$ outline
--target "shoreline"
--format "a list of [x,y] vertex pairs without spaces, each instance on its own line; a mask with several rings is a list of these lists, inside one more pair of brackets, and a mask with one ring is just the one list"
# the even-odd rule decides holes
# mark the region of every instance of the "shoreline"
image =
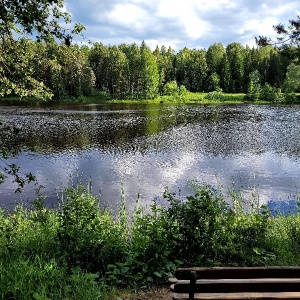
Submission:
[[21,99],[14,97],[10,97],[0,98],[0,105],[6,105],[10,106],[21,105],[43,105],[47,106],[56,105],[81,105],[88,104],[92,105],[111,104],[151,104],[184,105],[188,104],[211,105],[229,105],[233,104],[240,105],[244,104],[263,105],[287,105],[300,104],[300,100],[293,102],[277,102],[260,100],[254,101],[245,100],[244,98],[246,94],[241,94],[223,93],[224,97],[224,100],[220,100],[214,99],[213,100],[205,99],[205,96],[209,93],[194,93],[188,92],[186,96],[181,98],[174,96],[159,96],[153,99],[104,99],[99,95],[96,94],[90,97],[68,98],[60,100],[55,100],[47,101],[32,99]]

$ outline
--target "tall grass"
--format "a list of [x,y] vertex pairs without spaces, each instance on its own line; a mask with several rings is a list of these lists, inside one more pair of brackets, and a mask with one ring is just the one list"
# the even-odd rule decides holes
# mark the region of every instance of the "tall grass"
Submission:
[[125,199],[123,197],[118,218],[109,210],[100,208],[99,201],[84,188],[69,189],[66,194],[66,198],[59,209],[46,209],[39,200],[31,210],[19,205],[11,215],[1,210],[0,217],[0,299],[109,299],[109,292],[113,287],[122,288],[141,288],[165,282],[178,266],[211,266],[226,265],[230,266],[263,265],[299,265],[300,261],[299,249],[300,243],[300,214],[272,217],[266,207],[253,206],[247,213],[241,207],[242,198],[234,195],[232,204],[226,203],[221,192],[209,185],[196,185],[193,195],[182,197],[166,190],[164,196],[168,203],[165,207],[159,207],[154,201],[150,213],[144,213],[139,206],[131,217],[126,214]]

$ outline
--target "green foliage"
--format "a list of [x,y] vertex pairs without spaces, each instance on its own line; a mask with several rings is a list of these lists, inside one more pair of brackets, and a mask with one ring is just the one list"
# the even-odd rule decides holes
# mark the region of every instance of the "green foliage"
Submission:
[[283,102],[286,100],[284,94],[281,93],[280,90],[277,89],[268,84],[265,84],[262,88],[260,95],[260,99],[272,102]]
[[253,101],[253,102],[258,100],[258,96],[254,94],[246,94],[244,98],[244,100],[249,101]]
[[[58,100],[69,98],[79,99],[94,94],[94,86],[99,93],[108,94],[108,98],[153,99],[165,93],[164,88],[169,82],[178,82],[181,90],[176,96],[178,101],[183,101],[184,87],[191,92],[209,92],[222,90],[226,92],[237,93],[247,92],[246,100],[258,100],[257,84],[251,79],[249,84],[248,78],[256,72],[260,73],[262,86],[268,83],[277,88],[282,85],[287,66],[290,65],[285,82],[284,88],[288,94],[297,91],[297,77],[291,63],[297,63],[299,56],[299,49],[292,44],[297,44],[299,39],[298,20],[291,20],[289,29],[280,24],[275,27],[279,35],[286,34],[293,43],[280,49],[274,47],[270,45],[256,48],[244,47],[238,43],[231,43],[226,48],[220,43],[212,45],[207,49],[189,49],[185,47],[177,53],[171,48],[167,50],[165,46],[157,47],[153,53],[143,41],[140,47],[136,45],[105,46],[100,43],[96,43],[90,48],[86,46],[80,47],[71,45],[72,36],[81,32],[85,28],[80,24],[76,24],[70,29],[63,28],[62,23],[71,23],[70,14],[64,11],[64,0],[32,0],[28,6],[25,1],[5,0],[1,2],[0,18],[1,22],[0,31],[0,97],[17,96],[21,99],[49,100],[53,99]],[[58,46],[55,41],[58,37],[62,41],[62,45]],[[277,95],[276,101],[282,101],[283,97]],[[30,40],[36,34],[36,44]]]
[[256,70],[252,72],[251,72],[249,76],[249,80],[248,92],[246,95],[244,99],[250,101],[255,101],[260,100],[272,102],[283,102],[287,99],[285,97],[281,92],[281,90],[274,87],[267,83],[262,87],[260,83],[261,81],[261,77],[260,73]]
[[266,242],[266,238],[267,232],[270,226],[270,217],[269,212],[265,206],[255,208],[249,215],[239,213],[235,213],[231,227],[233,233],[230,248],[227,259],[229,263],[233,262],[238,265],[264,265],[270,263],[274,256]]
[[52,95],[51,91],[43,82],[36,79],[34,75],[34,71],[31,64],[34,59],[34,54],[31,43],[26,39],[21,39],[17,41],[10,39],[4,39],[2,42],[0,38],[0,97],[6,96],[8,95],[17,96],[21,99],[31,98],[47,100],[51,99]]
[[261,77],[258,71],[256,70],[252,72],[249,75],[250,83],[251,81],[252,85],[251,88],[250,86],[248,92],[251,93],[259,93],[261,88],[260,81],[261,81]]
[[[71,22],[70,14],[64,11],[64,0],[32,0],[29,6],[26,1],[8,0],[1,1],[0,18],[1,22],[0,27],[0,76],[1,80],[0,89],[0,96],[11,95],[18,95],[21,99],[28,97],[38,99],[51,99],[52,94],[48,87],[44,85],[43,81],[35,78],[35,70],[30,66],[34,60],[32,48],[28,39],[22,37],[36,35],[37,41],[52,41],[56,38],[63,40],[66,45],[70,45],[72,35],[80,32],[85,28],[80,24],[75,24],[74,28],[69,30],[65,29],[61,26],[61,21],[67,23]],[[15,37],[21,37],[16,41]]]
[[51,50],[52,61],[53,63],[50,73],[50,77],[46,85],[50,87],[54,94],[54,99],[62,99],[68,97],[74,97],[87,96],[91,95],[94,86],[95,78],[93,71],[89,66],[88,58],[84,50],[75,45],[68,46],[64,45],[56,46],[58,45],[54,45],[49,49],[45,50]]
[[169,241],[171,254],[183,261],[185,265],[190,265],[194,264],[201,265],[205,264],[215,256],[216,250],[216,235],[222,227],[223,222],[226,218],[227,208],[225,201],[220,196],[211,186],[204,186],[198,187],[194,195],[187,196],[185,200],[176,197],[176,193],[170,193],[166,190],[164,197],[169,201],[169,207],[165,212],[166,221],[164,225],[165,227],[166,237]]
[[283,87],[286,92],[289,93],[295,92],[299,90],[300,86],[300,66],[293,63],[288,66],[286,76]]
[[162,90],[165,83],[171,82],[175,80],[175,68],[174,70],[175,55],[174,51],[170,46],[167,51],[166,46],[162,46],[159,50],[158,45],[153,53],[156,59],[159,75],[159,92],[162,93]]
[[260,81],[261,81],[261,77],[258,71],[256,70],[249,74],[249,84],[247,94],[245,97],[245,100],[251,101],[255,101],[259,99],[260,97],[261,90],[261,86]]
[[100,286],[96,284],[95,275],[82,272],[81,270],[73,270],[69,273],[62,258],[59,254],[59,245],[57,242],[56,234],[59,223],[58,214],[54,211],[45,209],[44,207],[37,206],[31,210],[19,205],[12,214],[0,210],[0,299],[62,299],[66,298],[73,299],[101,299]]
[[79,299],[84,300],[103,299],[104,293],[101,292],[101,287],[96,281],[97,275],[83,272],[79,269],[73,269],[70,274],[54,260],[41,259],[38,255],[32,259],[22,256],[16,256],[12,259],[0,259],[0,295],[1,299],[18,299],[22,300],[33,299],[39,300],[52,299]]
[[222,195],[217,190],[210,186],[200,186],[196,185],[196,190],[194,195],[186,197],[185,200],[178,199],[175,194],[166,192],[165,196],[168,200],[170,206],[166,213],[167,217],[166,228],[167,236],[170,241],[170,247],[172,254],[183,261],[185,265],[251,265],[261,263],[261,252],[264,252],[266,247],[265,238],[268,227],[269,214],[266,209],[252,211],[250,215],[246,215],[243,211],[232,209],[225,202]]
[[[134,264],[134,269],[137,269],[139,274],[145,276],[147,284],[155,283],[168,278],[174,271],[179,262],[175,259],[171,262],[170,257],[171,250],[169,246],[170,241],[165,234],[165,225],[167,221],[164,210],[155,203],[151,206],[151,214],[144,215],[136,213],[132,229],[132,260]],[[142,265],[141,262],[145,262]]]
[[[297,62],[297,50],[293,45],[280,50],[270,46],[253,49],[245,47],[238,43],[231,43],[225,49],[222,44],[215,44],[209,47],[207,51],[203,49],[191,49],[185,48],[176,53],[171,48],[167,49],[163,46],[152,52],[144,42],[139,46],[135,44],[130,45],[122,44],[118,46],[106,46],[100,43],[94,43],[92,47],[73,45],[66,41],[59,46],[52,40],[44,36],[38,43],[25,38],[14,40],[6,36],[0,44],[0,96],[18,96],[22,99],[62,100],[67,98],[78,99],[96,94],[106,94],[105,98],[122,99],[155,99],[158,94],[165,95],[165,87],[171,82],[177,82],[181,90],[184,86],[190,92],[209,92],[222,90],[226,92],[237,93],[247,92],[246,100],[258,100],[257,79],[249,79],[254,74],[259,75],[262,87],[267,83],[277,88],[282,85],[288,64]],[[295,81],[286,79],[285,89],[290,94],[295,87]],[[176,101],[183,101],[184,90],[177,94]],[[60,27],[63,37],[69,39],[64,29]],[[74,33],[81,30],[79,25]]]
[[[284,102],[288,99],[285,95],[281,93],[281,90],[271,86],[271,85],[267,83],[262,87],[259,83],[255,83],[255,81],[252,77],[249,84],[248,93],[244,98],[245,100],[250,101],[254,101],[261,100],[271,102]],[[256,75],[259,76],[258,72]]]
[[260,98],[267,101],[275,101],[277,93],[275,88],[271,87],[269,84],[265,84],[261,90]]
[[173,96],[178,94],[178,86],[176,81],[170,81],[172,82],[168,82],[164,85],[163,90],[163,95]]
[[163,88],[163,95],[166,96],[170,96],[176,100],[177,101],[184,101],[187,93],[185,86],[181,85],[182,86],[178,86],[176,81],[172,81],[166,83]]
[[158,93],[160,77],[157,61],[155,56],[143,41],[142,46],[138,47],[136,44],[128,45],[123,44],[117,47],[118,46],[107,47],[101,44],[97,43],[92,47],[89,56],[89,60],[94,73],[96,77],[96,87],[101,91],[109,92],[112,97],[120,99],[128,98],[147,99],[152,99],[156,97]]
[[292,252],[293,250],[296,254],[300,246],[300,220],[299,215],[297,216],[288,216],[287,218],[286,227],[286,231],[290,246],[292,250]]
[[225,100],[224,93],[223,95],[222,91],[214,91],[210,92],[203,98],[209,100],[219,101],[223,102]]
[[232,91],[230,89],[230,84],[231,76],[229,62],[227,54],[225,52],[221,61],[220,70],[221,88],[226,92]]
[[244,212],[242,196],[232,192],[232,205],[227,203],[220,191],[209,185],[193,184],[194,193],[185,197],[166,191],[163,195],[168,202],[166,206],[160,207],[154,202],[149,213],[143,214],[141,208],[137,208],[131,219],[127,216],[125,205],[125,200],[123,196],[118,219],[114,217],[110,211],[100,209],[98,200],[81,187],[67,191],[66,200],[61,203],[59,210],[48,210],[43,205],[43,198],[38,198],[31,209],[19,205],[12,214],[0,210],[0,299],[106,299],[108,290],[115,286],[121,288],[139,288],[165,282],[178,266],[195,266],[294,265],[299,265],[300,226],[299,215],[271,218],[268,209],[253,202],[250,211]]
[[109,51],[107,47],[106,47],[101,43],[95,43],[91,48],[88,55],[89,64],[93,71],[95,75],[95,85],[96,89],[102,92],[108,92],[108,87],[107,83],[108,71]]
[[214,91],[220,91],[220,78],[218,74],[214,72],[214,73],[211,74],[208,78],[208,90],[209,92]]
[[129,71],[128,59],[124,53],[117,47],[113,46],[114,47],[109,47],[108,68],[108,88],[112,96],[118,98],[126,98],[128,91],[127,79]]
[[152,99],[156,97],[158,93],[159,76],[158,69],[158,65],[157,65],[155,57],[151,51],[150,48],[148,48],[144,42],[143,42],[141,46],[141,81],[141,89],[139,98],[150,99]]
[[229,87],[231,91],[232,92],[236,93],[237,92],[243,92],[244,90],[244,81],[245,71],[244,67],[245,53],[245,48],[240,44],[235,42],[230,44],[226,47],[226,52],[228,59],[230,76],[229,81]]
[[179,51],[176,57],[176,62],[175,66],[176,70],[176,79],[179,84],[185,86],[189,91],[194,92],[199,92],[204,90],[205,81],[207,74],[207,69],[206,54],[204,50],[199,50],[195,49],[191,50],[185,47],[183,50]]
[[300,217],[299,212],[293,215],[283,216],[285,215],[280,215],[275,218],[270,220],[270,227],[267,234],[267,240],[275,255],[274,265],[294,265],[296,266],[300,264],[299,255],[298,257],[299,249],[299,233]]
[[291,93],[286,92],[284,96],[287,103],[294,103],[299,102],[299,98],[296,94],[295,92],[289,92]]
[[208,48],[206,55],[206,59],[209,71],[210,74],[216,73],[214,74],[220,74],[220,70],[222,62],[223,56],[225,54],[225,50],[224,46],[220,43],[216,43],[214,44]]
[[62,254],[67,262],[69,268],[79,267],[92,272],[99,272],[103,275],[107,269],[107,265],[122,260],[126,247],[126,237],[120,225],[114,221],[112,214],[108,210],[100,211],[99,202],[96,198],[84,191],[84,189],[80,188],[67,190],[67,197],[63,205],[60,217],[59,228],[57,232],[57,236]]
[[[30,2],[30,5],[25,5],[25,2],[20,2],[16,0],[4,0],[1,4],[2,8],[0,11],[0,18],[2,21],[2,25],[0,28],[0,36],[11,36],[15,32],[19,33],[23,32],[30,35],[35,34],[41,39],[49,39],[55,37],[62,39],[72,38],[67,33],[68,31],[60,26],[59,21],[63,21],[67,24],[71,22],[71,18],[70,14],[64,11],[64,0],[34,0]],[[77,23],[71,33],[77,33],[83,30],[83,26]]]

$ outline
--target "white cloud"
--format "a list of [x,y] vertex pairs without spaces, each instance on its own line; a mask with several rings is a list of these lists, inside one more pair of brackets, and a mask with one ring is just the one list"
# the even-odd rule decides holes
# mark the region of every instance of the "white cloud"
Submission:
[[[297,3],[293,2],[295,3],[286,3],[283,5],[277,7],[276,5],[275,7],[270,9],[270,13],[274,15],[275,16],[279,16],[292,11],[296,8],[295,5]],[[299,6],[299,4],[296,5]],[[296,17],[296,14],[295,15]]]
[[157,10],[157,17],[164,19],[170,19],[178,23],[180,27],[184,30],[187,37],[192,39],[196,39],[201,37],[209,28],[209,24],[205,21],[200,18],[196,13],[195,8],[197,3],[193,0],[188,1],[174,0],[163,0],[158,3]]
[[236,5],[234,1],[226,0],[221,0],[217,1],[211,0],[201,0],[203,1],[192,0],[196,6],[200,9],[205,11],[209,11],[213,9],[219,9],[230,8],[234,8]]
[[299,0],[284,1],[262,0],[184,0],[115,0],[108,1],[100,0],[80,0],[74,1],[66,0],[66,6],[72,14],[73,20],[84,24],[87,28],[85,35],[93,41],[100,41],[105,44],[136,43],[140,44],[144,39],[153,50],[156,45],[174,46],[177,51],[185,47],[196,48],[200,47],[207,48],[215,42],[220,42],[226,45],[232,42],[239,42],[243,44],[254,44],[255,37],[261,35],[274,37],[273,25],[280,23],[288,23],[289,19],[295,18],[299,9]]
[[199,38],[204,35],[204,33],[208,31],[209,29],[209,24],[206,22],[197,17],[195,14],[191,13],[192,14],[187,14],[184,16],[181,19],[187,34],[189,38],[195,39]]
[[108,21],[113,24],[117,24],[125,26],[132,29],[138,29],[138,30],[144,27],[145,23],[145,19],[147,18],[147,12],[143,9],[136,5],[130,4],[117,4],[115,8],[108,14]]
[[241,34],[241,35],[247,33],[245,32],[256,30],[254,31],[260,32],[260,35],[265,35],[269,36],[274,34],[273,25],[276,24],[277,24],[277,19],[276,19],[272,17],[268,17],[264,19],[250,19],[244,23],[244,24],[239,30],[238,28],[238,33]]

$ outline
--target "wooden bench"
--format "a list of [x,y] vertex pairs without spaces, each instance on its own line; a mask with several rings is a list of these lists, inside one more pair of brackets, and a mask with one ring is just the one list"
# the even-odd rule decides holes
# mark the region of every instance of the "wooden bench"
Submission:
[[202,300],[207,299],[211,300],[222,299],[232,299],[236,300],[255,299],[300,299],[300,267],[214,267],[210,268],[178,268],[175,273],[175,278],[170,279],[171,284],[171,291],[174,293],[172,299],[175,300]]

